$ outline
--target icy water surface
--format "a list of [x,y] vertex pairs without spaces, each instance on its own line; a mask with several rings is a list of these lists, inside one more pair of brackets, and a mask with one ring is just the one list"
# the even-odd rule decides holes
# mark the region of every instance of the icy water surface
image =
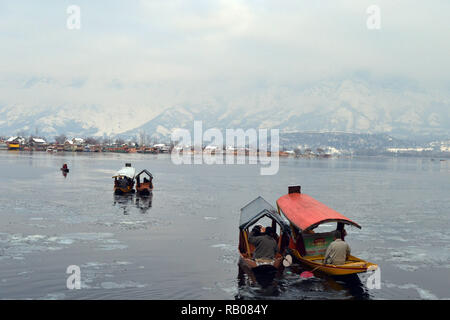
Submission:
[[[450,299],[450,161],[385,158],[308,160],[302,159],[282,159],[279,172],[276,176],[261,176],[257,165],[173,165],[168,155],[71,154],[22,153],[2,151],[0,157],[0,298],[5,299],[350,299]],[[368,289],[366,283],[368,275],[361,275],[348,279],[333,279],[321,276],[308,279],[300,279],[301,266],[294,266],[267,288],[249,284],[247,277],[239,274],[237,249],[239,208],[260,195],[273,204],[292,184],[301,184],[303,191],[361,224],[362,230],[349,228],[347,239],[355,255],[379,264],[381,268],[381,289]],[[113,197],[111,175],[126,162],[131,162],[137,170],[146,168],[155,175],[155,188],[152,198]],[[68,265],[78,265],[81,271],[81,290],[69,290],[66,286]],[[65,178],[59,169],[63,163],[68,163],[71,172]]]

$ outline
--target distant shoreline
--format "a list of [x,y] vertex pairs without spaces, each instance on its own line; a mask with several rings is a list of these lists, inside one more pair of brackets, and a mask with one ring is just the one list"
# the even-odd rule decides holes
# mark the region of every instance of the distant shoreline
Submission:
[[[313,159],[317,160],[330,159],[341,159],[364,158],[375,158],[379,157],[386,158],[415,158],[419,159],[421,158],[430,159],[430,161],[445,161],[450,160],[450,153],[436,154],[404,153],[394,153],[390,152],[366,154],[363,152],[355,152],[352,154],[338,154],[319,156],[321,155],[292,155],[280,154],[279,159],[305,159],[309,160]],[[59,156],[68,155],[128,155],[155,156],[166,156],[170,157],[171,153],[146,153],[130,152],[126,153],[122,152],[96,152],[74,151],[64,151],[52,152],[36,150],[16,150],[0,149],[0,152],[3,152],[13,154],[21,154],[25,155],[34,154],[43,154]],[[224,153],[214,154],[210,154],[207,152],[200,153],[188,152],[193,157],[199,155],[217,157],[221,155],[224,157],[231,154]],[[234,153],[234,157],[238,157],[243,156],[247,158],[252,157],[270,158],[270,155],[262,156],[258,153],[249,155],[239,154]]]

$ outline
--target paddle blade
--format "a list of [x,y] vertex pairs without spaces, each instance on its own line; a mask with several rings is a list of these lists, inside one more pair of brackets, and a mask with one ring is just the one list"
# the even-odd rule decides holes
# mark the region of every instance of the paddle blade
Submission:
[[285,256],[283,261],[283,265],[284,267],[288,267],[292,265],[292,256],[288,254],[288,255]]

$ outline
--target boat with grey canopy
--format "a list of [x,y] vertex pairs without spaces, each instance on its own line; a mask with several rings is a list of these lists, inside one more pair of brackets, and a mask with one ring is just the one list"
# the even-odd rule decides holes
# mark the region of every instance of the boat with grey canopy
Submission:
[[[275,274],[279,271],[281,271],[292,263],[292,257],[286,254],[286,250],[289,244],[290,234],[290,230],[289,226],[278,213],[276,209],[267,202],[266,200],[259,196],[245,206],[240,210],[239,235],[239,267],[248,272],[270,274]],[[274,233],[272,234],[277,244],[277,251],[273,259],[263,258],[254,258],[255,246],[249,241],[250,229],[258,224],[262,220],[268,220]]]

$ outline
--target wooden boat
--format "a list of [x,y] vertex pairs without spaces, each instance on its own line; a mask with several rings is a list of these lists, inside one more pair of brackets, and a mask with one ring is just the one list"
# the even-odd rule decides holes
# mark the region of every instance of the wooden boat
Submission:
[[156,154],[157,152],[154,148],[148,147],[142,147],[141,149],[137,150],[137,153],[148,154]]
[[20,148],[20,144],[18,143],[8,143],[8,150],[19,150]]
[[135,168],[131,167],[131,163],[126,163],[125,167],[121,169],[112,177],[116,180],[114,180],[114,194],[124,194],[133,193],[135,192],[134,188]]
[[[148,195],[152,192],[153,188],[153,181],[152,183],[153,178],[152,174],[148,171],[144,169],[135,177],[136,183],[136,192],[140,195]],[[141,175],[145,175],[148,177],[144,177],[142,183],[141,180]]]
[[[289,250],[298,261],[313,269],[333,276],[355,274],[375,270],[379,267],[375,264],[350,255],[347,257],[347,261],[342,265],[323,264],[325,252],[329,244],[334,240],[335,232],[339,230],[345,235],[344,225],[350,225],[361,229],[361,226],[320,202],[305,194],[302,194],[300,186],[289,187],[289,193],[281,197],[277,200],[278,213],[282,214],[290,223],[292,236],[289,245]],[[337,222],[336,230],[330,232],[318,233],[314,233],[313,229],[324,223],[332,223]]]
[[[282,271],[284,266],[288,266],[292,261],[292,257],[285,257],[286,249],[289,243],[290,233],[290,229],[277,212],[278,211],[260,196],[241,209],[239,228],[239,252],[240,256],[239,261],[239,267],[248,272],[252,272],[256,276],[260,273],[275,275],[278,271]],[[254,259],[253,255],[255,248],[248,240],[249,234],[249,228],[257,224],[257,222],[264,218],[271,220],[273,230],[276,232],[278,227],[279,234],[277,234],[278,250],[279,252],[274,259]]]

